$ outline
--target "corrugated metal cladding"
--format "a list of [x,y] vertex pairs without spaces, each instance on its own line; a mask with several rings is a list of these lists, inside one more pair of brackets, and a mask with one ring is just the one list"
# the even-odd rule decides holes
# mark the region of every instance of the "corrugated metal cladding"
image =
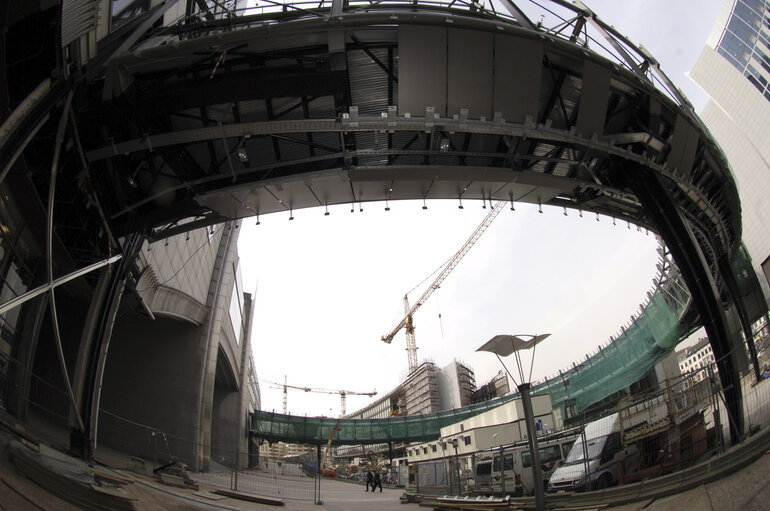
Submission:
[[[388,110],[388,77],[384,70],[368,55],[363,50],[349,50],[347,54],[348,71],[351,90],[351,104],[357,106],[361,115],[379,115]],[[388,49],[374,49],[370,51],[386,66],[388,65]],[[398,65],[397,50],[394,48],[394,74],[398,76]],[[393,83],[393,106],[398,94],[398,85]]]
[[97,23],[99,7],[99,0],[63,0],[62,5],[62,26],[61,31],[62,43],[62,47],[65,47],[90,31],[95,30]]

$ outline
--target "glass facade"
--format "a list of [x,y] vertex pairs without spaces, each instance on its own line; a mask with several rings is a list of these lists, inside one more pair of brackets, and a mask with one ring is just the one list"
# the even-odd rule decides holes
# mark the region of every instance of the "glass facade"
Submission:
[[241,338],[244,333],[243,320],[243,287],[239,261],[237,258],[233,263],[233,268],[235,277],[229,307],[229,316],[235,337],[236,343],[240,343]]
[[770,3],[766,0],[736,0],[726,26],[716,49],[718,53],[735,67],[770,101],[770,91],[768,87],[770,80]]

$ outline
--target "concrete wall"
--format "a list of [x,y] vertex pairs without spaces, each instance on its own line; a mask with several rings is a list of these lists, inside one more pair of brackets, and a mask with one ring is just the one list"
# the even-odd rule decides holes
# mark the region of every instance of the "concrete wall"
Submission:
[[[167,462],[170,453],[184,461],[194,470],[211,468],[211,461],[232,465],[238,451],[247,452],[242,440],[246,434],[246,415],[243,401],[248,402],[247,375],[242,363],[249,358],[250,342],[240,342],[230,323],[229,308],[234,283],[237,252],[238,222],[216,226],[213,237],[204,229],[191,233],[190,240],[183,234],[169,241],[156,243],[142,253],[139,263],[149,265],[142,276],[152,273],[158,280],[145,279],[136,286],[145,298],[162,285],[175,290],[171,300],[182,304],[177,310],[184,310],[184,304],[199,303],[205,313],[197,322],[184,315],[158,315],[153,321],[141,307],[125,312],[116,322],[107,359],[100,413],[99,441],[134,455],[153,460],[160,457]],[[250,333],[251,310],[244,313],[245,331]],[[156,430],[163,432],[161,441],[152,432]],[[238,456],[242,464],[247,458],[243,453]],[[205,281],[206,293],[201,297],[201,289]],[[174,251],[183,250],[185,258]],[[193,239],[198,246],[189,244]]]
[[157,456],[166,460],[169,451],[152,436],[153,429],[165,432],[172,454],[190,464],[195,460],[197,433],[195,426],[195,416],[199,399],[199,376],[202,362],[197,354],[196,345],[203,328],[167,318],[158,318],[154,321],[139,315],[130,314],[120,318],[115,326],[106,365],[100,409],[100,422],[97,439],[99,444],[103,443],[137,456],[152,460]]

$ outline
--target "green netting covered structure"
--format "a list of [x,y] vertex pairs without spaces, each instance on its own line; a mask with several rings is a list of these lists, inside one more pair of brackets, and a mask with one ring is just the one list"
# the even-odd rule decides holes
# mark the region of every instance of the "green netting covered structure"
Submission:
[[[648,293],[648,301],[629,325],[622,327],[620,334],[586,360],[555,377],[533,386],[532,395],[550,394],[553,409],[565,419],[575,416],[593,404],[628,387],[642,378],[667,354],[674,348],[690,328],[681,321],[689,304],[689,293],[681,282],[675,267],[669,265],[656,280],[655,290]],[[463,408],[429,414],[375,419],[344,419],[305,417],[258,411],[250,416],[250,431],[252,435],[269,442],[282,441],[311,444],[326,444],[333,432],[332,445],[361,445],[391,442],[412,442],[438,439],[442,427],[458,422],[517,398],[519,394],[513,394]],[[668,274],[673,270],[674,276]]]
[[492,400],[467,407],[430,414],[374,419],[342,419],[295,416],[262,411],[258,411],[251,416],[250,432],[254,435],[269,442],[280,441],[311,444],[324,444],[328,442],[333,429],[337,428],[332,441],[332,445],[354,445],[396,442],[426,441],[438,438],[442,427],[455,423],[496,407],[513,398],[512,395],[504,398]]

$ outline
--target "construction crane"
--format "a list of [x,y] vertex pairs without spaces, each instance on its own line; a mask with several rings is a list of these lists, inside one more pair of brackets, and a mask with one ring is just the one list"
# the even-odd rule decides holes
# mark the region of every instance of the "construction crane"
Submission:
[[504,207],[505,202],[499,200],[493,207],[473,233],[459,250],[448,260],[443,269],[415,303],[410,307],[407,293],[403,298],[404,316],[393,330],[381,338],[382,342],[391,343],[395,335],[403,328],[405,329],[409,369],[410,374],[418,368],[417,351],[414,329],[413,315],[440,286],[443,281],[452,271],[486,230]]
[[357,395],[374,396],[378,394],[376,390],[369,392],[361,392],[338,389],[331,389],[307,387],[289,385],[286,381],[286,376],[283,383],[265,380],[260,380],[261,383],[267,383],[276,388],[283,388],[283,413],[287,415],[287,393],[288,389],[299,390],[306,392],[324,393],[331,394],[339,394],[341,399],[341,416],[346,415],[346,395]]

